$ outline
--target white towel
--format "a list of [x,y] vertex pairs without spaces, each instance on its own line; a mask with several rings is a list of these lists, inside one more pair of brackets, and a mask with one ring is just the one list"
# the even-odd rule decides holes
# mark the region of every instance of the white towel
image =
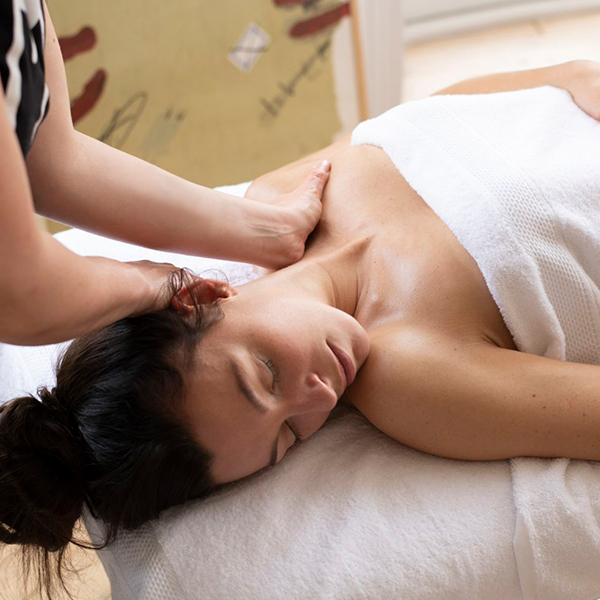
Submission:
[[512,545],[515,518],[508,461],[481,463],[442,459],[413,450],[378,432],[353,410],[341,406],[335,418],[303,445],[292,452],[277,466],[234,484],[206,500],[173,509],[135,533],[123,535],[114,547],[98,552],[115,584],[112,600],[233,600],[442,600],[523,600]]
[[600,463],[579,460],[520,458],[511,461],[514,500],[517,510],[517,518],[514,547],[523,593],[523,600],[600,600]]
[[[441,218],[476,261],[520,351],[575,362],[600,363],[600,123],[579,109],[567,91],[546,85],[535,89],[484,95],[443,95],[401,105],[355,128],[351,143],[381,146],[411,186]],[[594,600],[600,596],[600,462],[520,458],[511,461],[517,522],[514,546],[525,600]]]

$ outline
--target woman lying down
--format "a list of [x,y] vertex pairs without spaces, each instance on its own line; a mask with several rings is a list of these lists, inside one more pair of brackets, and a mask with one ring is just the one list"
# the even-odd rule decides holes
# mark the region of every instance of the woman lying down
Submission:
[[266,202],[297,187],[315,162],[327,159],[333,167],[324,198],[322,219],[301,262],[235,289],[226,282],[194,277],[183,271],[173,277],[171,309],[124,320],[74,341],[60,362],[56,388],[40,390],[40,400],[19,397],[3,407],[0,426],[0,541],[41,551],[41,556],[66,548],[84,505],[107,526],[109,541],[122,528],[133,530],[168,507],[209,494],[217,487],[281,462],[292,448],[322,428],[338,401],[355,407],[377,428],[396,440],[427,453],[462,460],[492,460],[526,456],[600,460],[600,247],[600,64],[576,61],[547,68],[489,76],[455,85],[426,100],[405,104],[359,126],[349,138],[256,180],[245,195]]

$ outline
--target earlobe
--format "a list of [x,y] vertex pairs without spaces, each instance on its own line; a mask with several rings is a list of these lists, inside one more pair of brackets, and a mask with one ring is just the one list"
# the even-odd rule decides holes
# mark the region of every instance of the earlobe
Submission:
[[183,289],[176,295],[172,298],[172,307],[179,312],[194,312],[196,304],[211,304],[219,299],[228,298],[237,295],[237,290],[227,282],[211,279],[197,278]]

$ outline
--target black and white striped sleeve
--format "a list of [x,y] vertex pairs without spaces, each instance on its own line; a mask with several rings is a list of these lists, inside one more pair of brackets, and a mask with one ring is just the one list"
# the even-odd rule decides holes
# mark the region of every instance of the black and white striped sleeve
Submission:
[[45,22],[42,4],[43,0],[0,0],[0,72],[8,117],[17,134],[24,158],[26,158],[32,146],[37,131],[49,108],[49,92],[45,82],[44,58],[45,30]]

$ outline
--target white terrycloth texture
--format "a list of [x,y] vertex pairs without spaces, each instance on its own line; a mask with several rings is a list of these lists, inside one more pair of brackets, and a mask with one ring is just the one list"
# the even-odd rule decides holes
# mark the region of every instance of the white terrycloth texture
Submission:
[[[413,189],[431,206],[478,264],[519,350],[556,359],[600,365],[600,124],[578,108],[567,91],[547,86],[535,89],[486,95],[439,96],[401,105],[355,128],[351,144],[373,144],[384,150]],[[600,596],[600,464],[586,461],[527,459],[511,460],[515,504],[518,510],[515,549],[525,600],[594,600]]]
[[520,458],[511,461],[514,500],[517,508],[517,522],[514,544],[523,593],[523,600],[597,600],[600,596],[600,464],[581,460]]
[[[116,544],[98,553],[111,579],[112,600],[202,600],[242,598],[249,600],[508,600],[592,600],[591,590],[600,588],[597,568],[561,569],[556,579],[546,573],[545,595],[522,594],[519,577],[536,586],[535,573],[516,566],[513,544],[516,515],[508,461],[470,462],[441,459],[408,448],[384,436],[353,411],[340,406],[331,422],[277,466],[231,486],[211,498],[167,511],[160,519],[120,538]],[[578,536],[587,535],[588,521],[578,521],[573,506],[592,504],[594,481],[585,462],[582,469],[572,469],[568,488],[587,492],[565,506],[561,495],[553,492],[541,497],[531,509],[527,526],[545,543],[540,562],[561,558],[563,544],[578,545]],[[173,262],[200,272],[216,263],[235,281],[253,277],[248,267],[154,252],[73,230],[57,236],[63,243],[82,254],[98,254],[126,260],[149,258]],[[59,347],[24,348],[0,346],[0,371],[11,380],[2,379],[2,400],[53,382],[52,363]],[[563,527],[558,541],[547,523],[566,510],[574,515],[570,530]],[[526,459],[533,467],[551,469],[555,461]],[[520,527],[516,550],[522,554],[528,540]],[[89,515],[86,522],[93,538],[102,533]],[[243,194],[244,187],[227,190]],[[589,558],[600,562],[598,551]]]
[[414,190],[429,204],[478,263],[490,290],[519,349],[539,356],[600,365],[600,234],[600,123],[578,108],[567,91],[547,85],[541,88],[496,94],[461,96],[438,96],[404,104],[356,127],[352,139],[352,144],[372,144],[382,147]]
[[[210,498],[167,511],[158,521],[133,534],[126,534],[109,553],[99,552],[109,570],[128,582],[112,600],[167,600],[166,591],[181,585],[180,600],[283,600],[522,600],[512,545],[515,519],[508,462],[500,461],[485,464],[441,459],[407,448],[374,429],[358,414],[341,406],[337,416],[302,447],[292,452],[280,465],[235,484]],[[150,557],[152,567],[140,578],[140,569],[130,569],[139,561],[138,552]]]

